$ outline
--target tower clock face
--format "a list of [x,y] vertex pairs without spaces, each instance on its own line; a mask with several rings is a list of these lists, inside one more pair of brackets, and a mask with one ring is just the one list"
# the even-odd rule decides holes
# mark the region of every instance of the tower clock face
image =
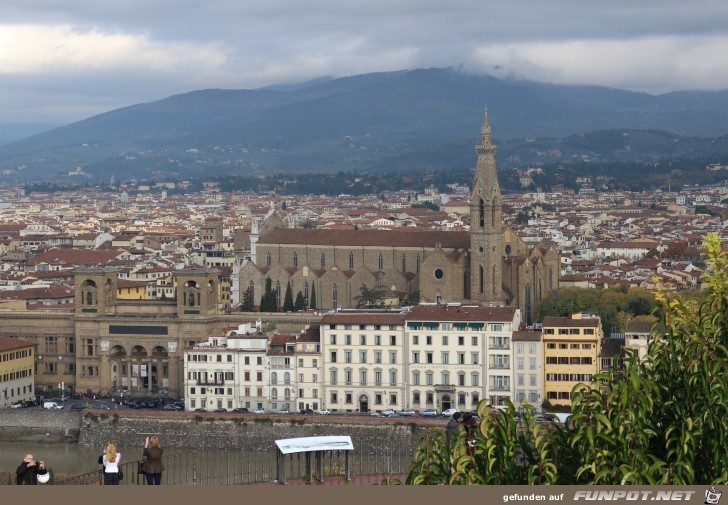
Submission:
[[507,255],[511,253],[511,247],[510,245],[506,245],[505,248],[505,252]]

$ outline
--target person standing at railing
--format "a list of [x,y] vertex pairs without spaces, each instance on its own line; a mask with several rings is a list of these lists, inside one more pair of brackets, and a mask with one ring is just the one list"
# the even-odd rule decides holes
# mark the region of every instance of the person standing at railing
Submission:
[[145,446],[143,454],[146,459],[143,467],[148,485],[160,485],[162,474],[165,468],[162,462],[163,447],[161,448],[159,440],[157,436],[146,437]]
[[22,463],[19,466],[16,471],[17,485],[38,485],[38,475],[43,475],[47,474],[44,461],[35,461],[32,454],[27,454],[24,458]]
[[119,485],[119,465],[121,458],[121,453],[116,452],[116,447],[113,442],[109,442],[107,445],[101,458],[101,462],[104,466],[103,477],[104,477],[103,481],[104,485]]

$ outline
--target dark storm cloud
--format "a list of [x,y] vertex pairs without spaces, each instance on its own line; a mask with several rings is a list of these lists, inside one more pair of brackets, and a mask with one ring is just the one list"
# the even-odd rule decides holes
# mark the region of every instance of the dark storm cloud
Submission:
[[305,80],[323,75],[342,75],[432,66],[461,66],[470,71],[489,72],[560,83],[597,84],[656,92],[688,88],[728,88],[728,3],[708,0],[685,2],[651,0],[638,2],[618,0],[609,2],[524,0],[498,1],[469,0],[311,1],[270,0],[222,1],[159,0],[112,2],[81,0],[27,0],[14,6],[0,5],[0,83],[4,91],[0,99],[0,122],[30,120],[69,121],[114,108],[206,87],[250,88],[280,82]]

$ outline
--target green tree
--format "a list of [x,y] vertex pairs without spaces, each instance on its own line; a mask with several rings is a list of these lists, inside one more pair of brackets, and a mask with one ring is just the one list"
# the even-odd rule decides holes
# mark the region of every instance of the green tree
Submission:
[[709,294],[705,301],[691,300],[683,301],[668,294],[659,294],[656,298],[662,310],[660,321],[666,331],[652,331],[645,358],[640,360],[635,352],[627,349],[623,368],[612,367],[607,373],[596,374],[590,384],[577,384],[572,390],[571,415],[565,424],[536,423],[530,406],[526,408],[521,422],[515,419],[515,406],[511,403],[497,415],[490,415],[492,409],[482,400],[477,409],[482,419],[469,444],[462,433],[452,448],[446,447],[441,427],[429,432],[420,442],[407,481],[412,484],[472,484],[723,485],[728,484],[728,465],[724,462],[728,451],[728,255],[723,251],[717,234],[711,232],[705,239],[706,272]]
[[244,291],[243,296],[241,303],[241,312],[252,312],[254,309],[254,301],[253,286],[251,285]]
[[288,280],[284,297],[283,311],[290,312],[294,310],[294,303],[293,298],[290,281]]
[[294,311],[303,311],[306,309],[305,304],[303,293],[299,290],[296,296],[294,306]]
[[260,312],[277,312],[276,295],[272,288],[272,280],[268,276],[265,281],[265,289],[264,293],[261,298],[260,307]]
[[357,302],[357,308],[365,307],[369,307],[381,305],[383,301],[385,294],[384,290],[380,289],[372,289],[368,288],[364,283],[360,288],[360,295],[354,297]]
[[314,282],[312,282],[312,286],[310,299],[309,308],[314,310],[317,309],[316,292],[315,285],[317,284]]

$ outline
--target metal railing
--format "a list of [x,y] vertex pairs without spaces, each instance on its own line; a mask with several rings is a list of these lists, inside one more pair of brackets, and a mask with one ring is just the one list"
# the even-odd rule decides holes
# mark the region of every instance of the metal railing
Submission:
[[[276,446],[272,445],[250,450],[193,450],[165,454],[163,458],[165,470],[162,474],[162,485],[238,485],[276,482],[278,475]],[[355,444],[355,449],[349,456],[349,471],[351,476],[406,474],[414,457],[415,447],[403,447],[399,444],[375,448]],[[345,451],[331,451],[323,454],[323,476],[313,475],[317,479],[339,476],[345,477],[346,471]],[[306,476],[306,463],[305,452],[287,456],[284,463],[286,480],[303,480]],[[103,485],[103,472],[99,470],[57,480],[54,485]],[[139,460],[120,464],[124,476],[119,485],[147,485],[146,476],[137,472]]]

